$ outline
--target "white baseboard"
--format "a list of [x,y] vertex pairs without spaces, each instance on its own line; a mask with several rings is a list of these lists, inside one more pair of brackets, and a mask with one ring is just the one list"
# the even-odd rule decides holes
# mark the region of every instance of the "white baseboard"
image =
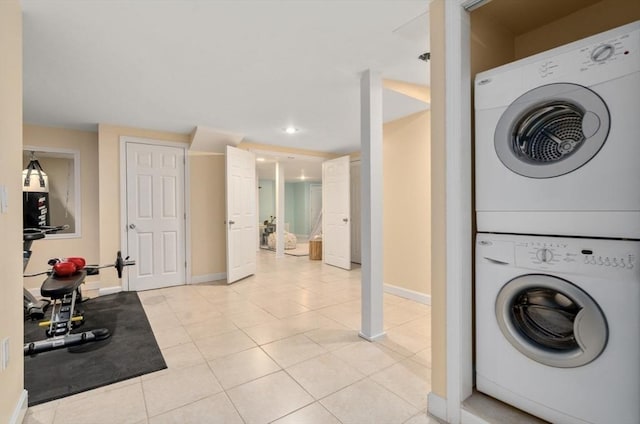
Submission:
[[464,409],[462,409],[461,412],[461,424],[491,424],[491,423],[483,419]]
[[428,392],[428,407],[427,409],[428,413],[445,422],[447,422],[447,404],[446,399],[439,396],[432,392]]
[[115,286],[111,287],[102,287],[98,289],[98,292],[99,296],[102,296],[117,293],[122,291],[122,287],[120,286]]
[[18,401],[11,417],[8,424],[21,424],[23,421],[27,411],[28,405],[28,392],[23,389],[20,397]]
[[383,332],[373,336],[368,336],[364,334],[361,332],[358,333],[359,337],[360,337],[368,341],[373,342],[378,340],[385,336],[386,332]]
[[226,273],[215,273],[213,274],[207,274],[195,276],[193,276],[192,275],[190,284],[196,284],[209,282],[222,280],[226,279]]
[[384,291],[388,293],[392,294],[427,305],[431,305],[431,296],[427,294],[396,286],[389,284],[384,284]]

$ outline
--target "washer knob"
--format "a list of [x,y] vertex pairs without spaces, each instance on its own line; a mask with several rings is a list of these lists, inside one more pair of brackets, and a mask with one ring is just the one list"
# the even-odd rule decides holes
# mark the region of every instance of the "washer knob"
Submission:
[[542,262],[547,263],[552,261],[553,259],[553,252],[549,249],[545,248],[541,248],[543,249],[539,249],[536,253],[536,257]]

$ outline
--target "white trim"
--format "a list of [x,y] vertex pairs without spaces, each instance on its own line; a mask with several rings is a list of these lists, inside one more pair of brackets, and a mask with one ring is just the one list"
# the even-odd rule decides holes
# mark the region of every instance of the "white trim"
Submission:
[[471,114],[470,74],[470,17],[460,3],[444,1],[445,21],[445,90],[446,196],[446,331],[447,421],[452,424],[460,424],[462,403],[473,392],[472,321],[472,225],[471,132],[470,118]]
[[[126,254],[128,252],[127,245],[127,232],[126,228],[127,216],[127,208],[126,183],[127,177],[126,154],[126,142],[125,138],[121,136],[119,140],[119,151],[120,159],[119,163],[120,173],[120,231],[121,229],[120,238],[120,246],[121,252]],[[122,275],[121,284],[124,291],[129,291],[129,287],[128,270],[124,269]]]
[[[83,287],[82,285],[81,288],[83,290],[98,290],[102,289],[101,282],[102,281],[92,281],[90,282],[85,282]],[[118,286],[113,286],[116,287]]]
[[359,331],[358,336],[368,341],[373,342],[374,342],[380,339],[384,336],[385,336],[386,332],[382,332],[372,336],[366,335],[364,333],[360,332]]
[[192,275],[192,262],[190,258],[192,257],[191,250],[191,210],[190,205],[191,199],[190,192],[191,194],[190,185],[190,161],[188,153],[189,146],[185,147],[184,164],[184,186],[185,190],[184,195],[184,211],[185,217],[184,228],[185,232],[184,236],[185,244],[185,284],[191,284]]
[[431,305],[431,296],[427,294],[408,289],[401,287],[389,284],[384,284],[384,291],[391,294],[407,299],[411,300],[427,305]]
[[483,419],[464,409],[462,409],[461,412],[461,424],[492,424],[492,423]]
[[38,288],[28,288],[27,291],[28,291],[37,299],[41,299],[42,297],[42,296],[40,292],[40,287],[36,287]]
[[22,423],[25,417],[27,411],[28,405],[28,392],[23,389],[9,421],[9,424],[18,424]]
[[225,280],[226,278],[226,272],[222,272],[224,273],[219,273],[207,274],[195,276],[191,276],[190,281],[188,284],[197,284],[210,282],[215,281]]
[[123,290],[121,286],[114,286],[110,287],[106,287],[100,288],[98,290],[98,294],[99,296],[103,296],[121,292]]
[[441,420],[446,421],[447,417],[447,401],[441,397],[432,392],[429,392],[427,406],[428,404],[427,412],[432,415]]
[[462,6],[466,11],[470,12],[485,5],[491,1],[492,0],[461,0]]
[[[186,216],[184,223],[184,236],[185,258],[185,284],[189,284],[190,276],[191,263],[190,236],[190,212],[189,203],[190,183],[188,161],[189,143],[159,140],[128,136],[120,136],[119,142],[120,164],[119,162],[120,174],[120,247],[123,257],[127,257],[127,228],[126,224],[127,220],[127,205],[126,183],[127,177],[126,154],[126,144],[130,142],[133,143],[172,147],[182,149],[185,159],[183,170],[184,194],[184,212]],[[122,276],[122,290],[129,291],[128,269],[124,268]]]

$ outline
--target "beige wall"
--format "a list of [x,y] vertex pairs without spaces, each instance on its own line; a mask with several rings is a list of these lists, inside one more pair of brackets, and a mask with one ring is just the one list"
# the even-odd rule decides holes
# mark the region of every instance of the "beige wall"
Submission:
[[[117,251],[121,249],[120,240],[121,229],[120,222],[120,137],[126,136],[166,141],[189,143],[190,135],[117,126],[112,125],[100,124],[98,128],[99,188],[99,241],[100,263],[112,263]],[[122,285],[115,272],[105,272],[101,277],[101,287],[110,287]]]
[[640,0],[604,0],[559,19],[515,38],[515,54],[516,60],[540,52],[608,30],[640,19]]
[[192,265],[191,274],[196,277],[226,272],[226,238],[224,221],[225,217],[225,157],[221,155],[201,155],[195,156],[189,155],[191,190],[190,197],[191,219],[191,255]]
[[431,97],[430,87],[396,80],[384,79],[383,82],[383,88],[392,90],[397,92],[422,101],[426,103],[430,103]]
[[444,60],[445,54],[444,29],[444,2],[449,0],[434,0],[430,5],[430,41],[432,57],[431,64],[431,96],[432,100],[431,107],[431,259],[432,331],[432,392],[442,398],[446,398],[446,261],[446,241],[445,176],[446,154],[445,143],[446,139],[445,124],[445,95],[444,84],[446,73]]
[[[33,253],[27,272],[33,273],[45,270],[47,266],[47,259],[55,257],[84,256],[89,264],[99,262],[98,203],[98,135],[94,132],[79,131],[28,125],[23,126],[23,144],[28,145],[79,150],[80,154],[81,200],[81,238],[41,240],[34,242],[32,249]],[[42,282],[42,277],[25,278],[25,288],[35,288],[40,286]],[[99,279],[97,277],[88,277],[87,282]]]
[[0,156],[0,185],[5,186],[8,194],[8,208],[6,213],[0,213],[0,232],[2,239],[0,246],[0,271],[2,292],[0,296],[0,340],[8,336],[10,344],[10,360],[8,368],[0,372],[0,423],[9,422],[19,401],[23,388],[23,355],[22,350],[23,330],[21,309],[22,301],[22,206],[21,176],[22,152],[22,20],[20,6],[17,0],[0,1],[0,94],[0,145],[2,149]]
[[425,294],[431,294],[430,273],[430,246],[429,242],[431,234],[430,173],[430,111],[424,111],[385,124],[383,134],[384,216],[383,220],[384,234],[384,283],[389,284]]
[[482,7],[470,14],[471,30],[471,42],[470,47],[471,57],[470,61],[472,80],[476,73],[499,66],[514,60],[514,35],[506,28],[486,14]]

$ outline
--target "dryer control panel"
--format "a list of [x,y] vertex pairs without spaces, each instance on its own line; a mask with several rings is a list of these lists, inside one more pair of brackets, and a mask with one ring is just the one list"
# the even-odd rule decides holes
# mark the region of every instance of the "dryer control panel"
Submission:
[[533,81],[537,84],[541,84],[564,81],[570,79],[575,83],[590,86],[599,82],[614,79],[638,71],[640,67],[640,32],[636,31],[606,39],[592,44],[586,45],[576,50],[555,55],[536,62],[533,66],[525,69],[524,81]]
[[475,80],[475,106],[477,110],[490,109],[511,104],[519,95],[535,88],[549,84],[567,82],[588,87],[640,72],[640,22],[630,24],[568,44],[477,74]]

